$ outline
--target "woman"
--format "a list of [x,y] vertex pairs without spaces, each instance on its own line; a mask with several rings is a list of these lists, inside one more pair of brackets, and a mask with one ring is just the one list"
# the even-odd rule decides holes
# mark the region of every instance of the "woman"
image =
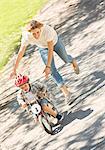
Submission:
[[60,88],[64,95],[66,100],[68,100],[70,97],[70,93],[65,85],[61,75],[60,75],[55,66],[53,54],[53,52],[54,50],[65,63],[72,63],[74,70],[76,74],[79,74],[79,68],[77,64],[75,59],[72,58],[72,56],[68,55],[63,44],[57,34],[55,30],[51,27],[35,20],[32,20],[26,27],[22,34],[22,37],[20,49],[17,57],[16,62],[14,66],[13,71],[11,74],[11,77],[16,74],[16,70],[18,66],[20,61],[24,54],[27,46],[30,44],[36,45],[39,47],[39,51],[41,55],[41,57],[45,65],[44,74],[45,72],[45,77],[48,78],[48,76],[50,73],[57,84]]

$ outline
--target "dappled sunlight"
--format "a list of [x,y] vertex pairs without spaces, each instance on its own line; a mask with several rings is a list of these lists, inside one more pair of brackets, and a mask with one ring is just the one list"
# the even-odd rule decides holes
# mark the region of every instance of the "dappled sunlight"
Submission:
[[51,1],[39,14],[40,14],[39,18],[53,26],[61,37],[67,49],[67,53],[75,57],[79,65],[80,69],[80,74],[78,75],[75,74],[71,65],[69,64],[65,65],[63,61],[55,54],[55,59],[56,65],[71,93],[71,98],[74,102],[70,105],[66,106],[64,97],[60,90],[54,82],[50,76],[46,82],[43,72],[45,66],[42,62],[41,58],[38,51],[35,46],[29,46],[21,62],[19,67],[18,72],[23,72],[29,76],[32,84],[36,81],[40,81],[48,86],[48,90],[52,92],[53,96],[52,101],[57,108],[60,113],[64,114],[64,119],[62,125],[59,126],[60,132],[52,136],[47,134],[41,127],[39,124],[35,124],[31,116],[30,116],[24,111],[20,108],[16,100],[16,96],[18,89],[15,88],[14,83],[14,79],[10,80],[9,76],[16,57],[16,53],[14,56],[9,62],[1,75],[0,84],[1,82],[0,97],[0,142],[2,143],[1,147],[6,148],[2,150],[8,150],[8,148],[12,150],[23,150],[27,149],[32,150],[57,150],[83,150],[98,149],[96,150],[104,149],[105,145],[105,104],[105,99],[104,101],[105,93],[105,52],[105,34],[104,30],[105,18],[105,2],[102,0],[60,0]]

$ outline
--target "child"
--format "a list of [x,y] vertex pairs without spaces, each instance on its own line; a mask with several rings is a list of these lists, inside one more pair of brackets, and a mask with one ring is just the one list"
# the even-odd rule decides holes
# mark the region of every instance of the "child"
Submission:
[[58,120],[58,123],[62,123],[61,122],[63,118],[63,116],[57,113],[59,112],[55,111],[50,107],[49,107],[48,103],[49,103],[47,99],[48,99],[48,94],[46,86],[45,86],[42,84],[38,82],[39,83],[31,84],[30,85],[29,80],[28,76],[20,75],[19,74],[16,78],[15,83],[16,86],[20,88],[19,92],[17,96],[17,100],[19,104],[22,108],[26,108],[28,103],[32,104],[37,99],[41,106],[44,112],[46,112],[55,118],[59,119]]

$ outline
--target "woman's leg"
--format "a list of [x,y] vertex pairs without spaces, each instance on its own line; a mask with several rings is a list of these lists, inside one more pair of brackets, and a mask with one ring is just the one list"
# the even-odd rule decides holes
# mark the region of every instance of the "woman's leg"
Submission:
[[[64,82],[61,75],[60,75],[55,66],[54,59],[53,57],[51,65],[51,74],[54,80],[58,86],[61,86],[65,83]],[[42,59],[45,65],[47,64],[48,56],[48,49],[46,48],[47,49],[40,48],[39,49],[41,56]]]
[[71,57],[73,56],[69,55],[68,55],[65,49],[65,47],[60,38],[58,38],[58,40],[55,46],[54,45],[54,50],[65,63],[72,63],[74,70],[76,74],[79,74],[79,68],[77,63],[75,59]]
[[[51,74],[54,80],[58,86],[59,86],[65,97],[69,94],[69,92],[66,86],[65,85],[61,75],[60,75],[55,66],[54,59],[53,57],[51,65]],[[44,49],[40,48],[39,49],[41,56],[42,59],[45,65],[47,64],[48,54],[48,49]]]

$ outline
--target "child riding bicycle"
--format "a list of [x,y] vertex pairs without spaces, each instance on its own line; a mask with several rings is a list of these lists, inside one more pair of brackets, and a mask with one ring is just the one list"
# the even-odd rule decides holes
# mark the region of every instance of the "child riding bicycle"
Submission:
[[49,114],[55,118],[57,118],[59,124],[62,121],[63,117],[63,116],[59,114],[59,113],[55,111],[51,108],[49,107],[48,102],[49,104],[48,99],[48,94],[47,87],[41,83],[37,82],[34,84],[30,84],[29,79],[29,77],[24,75],[18,75],[15,80],[15,85],[20,88],[20,89],[17,96],[17,100],[19,104],[23,109],[27,108],[28,103],[33,104],[33,102],[36,100],[34,99],[38,100],[38,101],[42,108],[44,112],[48,113]]

